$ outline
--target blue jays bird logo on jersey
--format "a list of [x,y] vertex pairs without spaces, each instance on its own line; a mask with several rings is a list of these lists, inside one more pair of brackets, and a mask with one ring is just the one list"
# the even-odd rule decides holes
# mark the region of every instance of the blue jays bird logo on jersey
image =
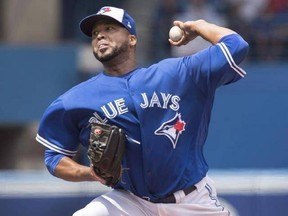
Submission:
[[163,135],[169,138],[173,145],[174,150],[176,147],[179,136],[181,135],[184,130],[185,132],[185,128],[186,122],[181,119],[181,115],[180,113],[176,113],[175,117],[163,123],[154,133],[156,135]]

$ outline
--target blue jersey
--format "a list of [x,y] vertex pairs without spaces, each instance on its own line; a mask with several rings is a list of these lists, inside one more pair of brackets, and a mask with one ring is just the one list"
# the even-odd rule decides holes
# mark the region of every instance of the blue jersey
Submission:
[[122,181],[117,184],[115,188],[122,188],[142,197],[149,197],[152,201],[197,183],[206,175],[208,167],[203,155],[203,147],[206,139],[216,87],[237,81],[246,74],[238,65],[244,58],[248,50],[248,45],[237,33],[222,38],[220,42],[194,55],[183,57],[166,59],[147,68],[137,68],[124,76],[114,77],[103,72],[71,89],[54,101],[47,109],[42,118],[36,140],[59,155],[74,156],[80,143],[87,148],[90,130],[89,123],[96,121],[116,125],[124,129],[128,140],[123,162],[124,171]]

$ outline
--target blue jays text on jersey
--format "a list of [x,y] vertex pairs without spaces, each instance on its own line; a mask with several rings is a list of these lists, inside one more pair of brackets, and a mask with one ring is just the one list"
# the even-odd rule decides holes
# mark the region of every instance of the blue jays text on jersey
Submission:
[[116,125],[124,129],[128,140],[127,147],[123,161],[124,172],[122,180],[116,187],[130,191],[140,197],[149,197],[152,201],[194,184],[201,180],[207,174],[208,166],[203,155],[203,147],[206,139],[215,92],[217,87],[237,81],[247,73],[237,65],[246,57],[248,45],[237,33],[222,38],[220,42],[194,55],[183,57],[166,59],[147,68],[137,68],[124,76],[114,77],[103,72],[71,89],[54,101],[47,109],[42,118],[36,139],[42,144],[47,147],[45,159],[46,165],[52,174],[60,159],[64,156],[74,156],[80,143],[87,148],[90,130],[88,122],[99,121]]

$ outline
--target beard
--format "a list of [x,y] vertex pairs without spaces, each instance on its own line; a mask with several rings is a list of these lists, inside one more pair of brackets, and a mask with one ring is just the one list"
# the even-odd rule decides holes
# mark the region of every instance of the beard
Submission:
[[114,59],[116,57],[122,53],[125,53],[128,49],[129,45],[127,40],[126,42],[122,43],[121,46],[112,47],[112,51],[109,53],[105,55],[99,56],[97,52],[93,51],[93,53],[96,59],[102,63],[104,63]]

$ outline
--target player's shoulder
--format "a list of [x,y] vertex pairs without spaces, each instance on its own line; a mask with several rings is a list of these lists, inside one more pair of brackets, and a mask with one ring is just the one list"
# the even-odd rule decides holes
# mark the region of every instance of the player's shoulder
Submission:
[[169,57],[171,58],[166,58],[152,65],[151,64],[150,70],[152,70],[156,68],[156,69],[161,70],[167,71],[168,70],[175,70],[173,69],[180,67],[183,62],[183,57]]
[[68,90],[61,94],[51,102],[51,103],[46,109],[44,116],[57,115],[63,115],[61,114],[66,113],[70,110],[72,110],[77,106],[78,100],[76,99],[82,98],[80,99],[84,100],[88,99],[87,94],[84,92],[87,92],[87,87],[93,85],[94,82],[98,80],[98,75],[95,75],[95,76],[79,83],[75,85]]
[[179,57],[175,58],[174,57],[170,58],[167,58],[154,63],[146,67],[141,68],[134,74],[132,78],[134,81],[136,80],[141,82],[145,79],[149,80],[153,80],[158,77],[167,76],[165,77],[170,76],[171,78],[175,78],[179,75],[179,71],[183,70],[184,71],[187,69],[185,65],[184,59],[183,57]]
[[[84,81],[80,82],[77,84],[76,84],[66,91],[64,92],[56,98],[54,102],[57,101],[58,103],[61,102],[62,104],[62,106],[66,107],[65,105],[73,103],[74,100],[75,102],[75,98],[82,98],[86,96],[84,95],[88,95],[84,92],[89,92],[89,89],[92,89],[95,84],[97,82],[99,75],[99,74],[96,75]],[[54,104],[53,102],[52,105]]]
[[101,74],[99,73],[92,77],[87,79],[87,80],[82,81],[72,87],[68,90],[62,95],[61,95],[62,97],[68,95],[73,94],[77,94],[75,93],[81,92],[87,89],[88,88],[89,88],[97,82]]

